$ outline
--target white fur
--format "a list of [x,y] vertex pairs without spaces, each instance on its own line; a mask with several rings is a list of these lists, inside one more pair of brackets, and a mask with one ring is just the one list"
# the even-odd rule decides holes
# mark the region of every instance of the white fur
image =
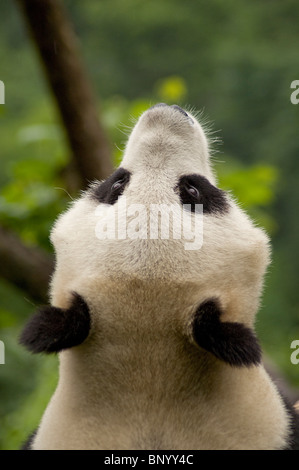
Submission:
[[[83,296],[91,310],[92,327],[90,335],[83,344],[60,353],[60,377],[57,389],[45,412],[34,443],[34,449],[275,449],[286,446],[289,430],[287,415],[279,394],[262,366],[246,368],[232,368],[193,344],[190,334],[190,324],[196,309],[204,300],[217,296],[224,311],[223,320],[241,322],[253,328],[261,292],[264,274],[269,260],[268,238],[263,231],[255,227],[231,197],[229,213],[223,214],[208,214],[203,217],[203,244],[200,250],[185,250],[185,239],[155,240],[145,239],[101,240],[96,237],[97,203],[85,194],[57,220],[51,238],[56,250],[57,262],[51,288],[52,305],[65,308],[69,305],[72,290]],[[195,173],[205,176],[211,183],[216,184],[209,157],[209,146],[202,128],[193,117],[193,123],[172,107],[155,107],[142,115],[130,136],[121,166],[133,173],[124,194],[127,204],[139,203],[148,208],[152,203],[179,204],[179,195],[174,189],[180,175]],[[120,211],[120,200],[113,207]]]

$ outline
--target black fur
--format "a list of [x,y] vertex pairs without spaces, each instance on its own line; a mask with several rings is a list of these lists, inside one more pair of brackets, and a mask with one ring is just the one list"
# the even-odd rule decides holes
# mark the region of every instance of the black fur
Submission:
[[[191,212],[195,212],[195,204],[203,204],[203,213],[208,214],[223,214],[229,210],[229,204],[225,192],[214,186],[203,176],[196,174],[189,175],[185,175],[179,178],[178,187],[181,203],[185,205],[190,205]],[[197,190],[197,194],[192,194],[192,189]]]
[[[93,188],[90,193],[92,198],[98,202],[112,205],[116,202],[118,198],[123,192],[130,180],[131,173],[127,170],[123,168],[119,168],[103,182]],[[114,183],[119,183],[117,187],[113,187]]]
[[239,367],[257,365],[261,362],[261,349],[257,339],[253,331],[249,328],[240,323],[234,322],[220,322],[221,312],[216,300],[212,299],[201,304],[197,310],[193,324],[193,336],[197,344],[214,355],[219,359],[233,366]]
[[33,353],[55,353],[68,348],[81,344],[87,338],[90,328],[90,316],[88,306],[82,297],[75,292],[73,295],[73,301],[71,305],[68,309],[63,309],[51,306],[44,306],[40,307],[35,315],[28,322],[22,332],[20,338],[20,343]]

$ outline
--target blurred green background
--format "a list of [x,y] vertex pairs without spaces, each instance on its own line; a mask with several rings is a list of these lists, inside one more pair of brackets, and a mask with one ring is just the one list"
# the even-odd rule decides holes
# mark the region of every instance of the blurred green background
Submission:
[[[299,2],[294,0],[253,0],[203,1],[183,0],[91,0],[80,2],[63,1],[80,41],[87,71],[100,101],[99,115],[113,144],[115,165],[119,162],[126,137],[127,127],[148,106],[162,101],[202,111],[203,120],[209,124],[216,139],[214,161],[222,188],[231,190],[243,207],[270,235],[273,247],[273,261],[266,278],[265,289],[256,325],[265,352],[281,370],[291,385],[299,390],[299,367],[290,362],[290,343],[299,337],[299,219],[298,215],[299,199],[299,107],[290,102],[291,82],[299,78]],[[26,242],[51,251],[48,239],[49,230],[58,213],[65,209],[70,199],[65,191],[64,170],[68,163],[69,153],[51,95],[45,82],[40,63],[23,23],[21,15],[14,2],[1,1],[2,24],[0,34],[0,78],[5,84],[5,105],[0,105],[0,188],[0,224],[13,230]],[[36,307],[25,292],[0,279],[0,338],[5,344],[6,361],[0,368],[0,449],[16,449],[38,422],[57,380],[57,358],[33,357],[18,345],[17,339],[23,324]]]

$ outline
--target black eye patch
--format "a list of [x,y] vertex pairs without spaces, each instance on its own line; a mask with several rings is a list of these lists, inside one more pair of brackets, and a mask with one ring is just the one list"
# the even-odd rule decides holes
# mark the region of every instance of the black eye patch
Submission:
[[228,211],[229,205],[225,192],[214,186],[203,176],[195,174],[184,175],[180,178],[176,188],[179,192],[180,198],[182,205],[191,205],[191,212],[195,212],[195,204],[203,204],[203,213],[210,214],[215,214],[219,213],[222,214]]
[[112,205],[116,202],[118,198],[123,192],[130,180],[131,173],[127,170],[123,168],[119,168],[103,182],[98,185],[93,187],[90,194],[92,198],[98,202]]

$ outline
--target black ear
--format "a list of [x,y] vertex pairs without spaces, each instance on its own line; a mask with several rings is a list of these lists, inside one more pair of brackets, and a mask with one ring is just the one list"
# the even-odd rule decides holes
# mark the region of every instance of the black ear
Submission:
[[249,328],[240,323],[234,322],[220,322],[221,310],[216,300],[212,299],[201,304],[197,310],[193,325],[193,335],[194,339],[198,345],[216,356],[216,357],[232,366],[238,366],[236,367],[258,365],[261,361],[261,349],[258,341],[253,331]]
[[90,327],[90,316],[88,306],[82,297],[76,293],[73,293],[73,300],[71,306],[67,309],[63,309],[51,306],[41,306],[38,310],[28,322],[24,328],[19,339],[20,343],[33,353],[38,353],[42,352],[49,353],[54,353],[80,344],[85,340],[89,333]]

